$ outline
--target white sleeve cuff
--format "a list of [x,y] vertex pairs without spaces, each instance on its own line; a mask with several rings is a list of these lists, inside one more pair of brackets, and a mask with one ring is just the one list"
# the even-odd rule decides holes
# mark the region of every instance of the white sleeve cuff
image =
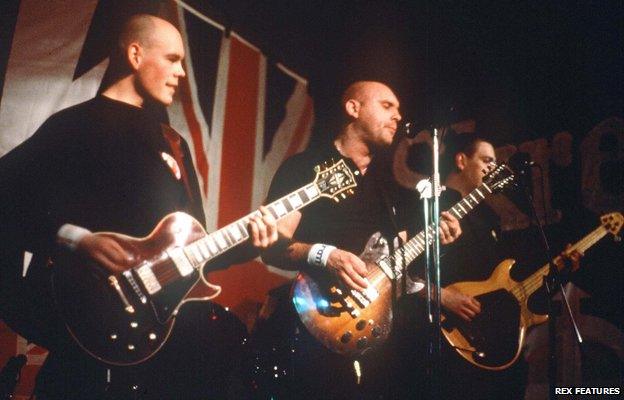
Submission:
[[77,245],[79,241],[87,235],[92,233],[89,230],[75,225],[69,224],[64,224],[57,233],[57,241],[61,244],[67,246],[71,251],[75,250]]
[[307,257],[307,261],[310,266],[322,267],[326,267],[327,261],[331,252],[337,248],[330,245],[319,243],[315,243],[310,249]]

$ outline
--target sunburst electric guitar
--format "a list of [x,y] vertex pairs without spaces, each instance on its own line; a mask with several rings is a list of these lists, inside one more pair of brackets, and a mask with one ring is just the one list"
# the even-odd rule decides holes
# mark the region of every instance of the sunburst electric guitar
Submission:
[[[293,285],[291,295],[295,308],[301,320],[311,334],[332,351],[345,355],[354,356],[370,350],[378,346],[386,340],[391,330],[392,315],[393,286],[400,283],[404,264],[408,265],[425,251],[425,231],[422,231],[389,255],[387,240],[377,233],[370,238],[360,258],[365,261],[368,269],[367,278],[370,284],[365,293],[347,289],[332,275],[322,271],[299,273]],[[488,196],[508,185],[514,178],[513,173],[508,167],[502,164],[490,171],[483,179],[483,183],[456,204],[448,211],[460,220]],[[429,231],[433,237],[433,227],[429,226]]]
[[[70,334],[87,353],[106,363],[114,365],[133,365],[148,359],[162,347],[171,332],[177,312],[182,304],[192,299],[185,297],[200,279],[208,286],[210,292],[205,299],[218,295],[220,287],[210,284],[204,277],[204,264],[247,240],[249,236],[247,228],[249,219],[260,212],[256,211],[210,234],[205,233],[201,223],[184,213],[178,212],[170,214],[161,220],[154,230],[146,238],[136,238],[109,232],[99,233],[115,240],[136,260],[135,265],[120,273],[112,274],[103,267],[72,254],[54,263],[52,281],[55,299],[63,315]],[[266,206],[277,220],[323,197],[339,200],[352,192],[356,184],[353,174],[343,159],[335,163],[315,166],[315,180]]]
[[[471,363],[482,368],[492,370],[502,370],[513,364],[519,356],[524,340],[527,328],[533,325],[545,322],[549,316],[536,314],[529,311],[527,303],[530,295],[542,286],[544,276],[549,273],[549,263],[524,280],[518,283],[510,278],[510,271],[516,261],[508,258],[498,265],[488,280],[476,282],[459,282],[446,287],[474,297],[481,303],[481,312],[470,323],[455,316],[446,315],[442,325],[442,333],[453,348],[463,357]],[[608,234],[617,235],[621,228],[624,219],[621,213],[615,212],[601,216],[601,226],[564,251],[568,254],[575,250],[584,252]],[[559,267],[564,264],[558,255],[553,261],[554,265]]]

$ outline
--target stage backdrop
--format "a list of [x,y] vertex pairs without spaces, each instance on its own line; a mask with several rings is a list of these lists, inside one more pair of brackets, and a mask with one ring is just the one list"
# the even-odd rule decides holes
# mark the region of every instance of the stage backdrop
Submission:
[[[227,33],[223,26],[182,2],[89,1],[81,0],[50,1],[22,0],[12,21],[2,23],[14,25],[11,43],[2,56],[0,66],[5,65],[4,84],[0,99],[0,156],[4,155],[35,132],[48,116],[59,110],[95,97],[108,63],[107,54],[121,21],[127,15],[137,12],[157,12],[177,24],[184,38],[186,54],[184,63],[188,78],[182,80],[177,98],[167,112],[171,124],[189,142],[200,182],[209,232],[243,216],[262,203],[275,170],[285,158],[304,149],[307,145],[313,121],[312,101],[307,92],[307,81],[281,64],[270,62],[262,51],[233,31]],[[269,289],[285,282],[289,278],[255,260],[249,263],[210,274],[208,279],[224,288],[216,300],[237,314],[245,323],[250,324]],[[11,333],[4,326],[0,328],[0,367],[13,354],[27,354],[28,360],[17,394],[27,396],[37,366],[41,364],[43,350],[31,346]]]

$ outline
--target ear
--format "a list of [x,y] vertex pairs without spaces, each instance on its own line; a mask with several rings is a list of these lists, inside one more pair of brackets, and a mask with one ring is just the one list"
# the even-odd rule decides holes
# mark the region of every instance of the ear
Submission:
[[455,154],[455,165],[458,170],[461,171],[466,167],[467,159],[467,157],[465,153],[459,153]]
[[142,61],[143,56],[142,51],[140,44],[136,43],[132,43],[128,46],[126,54],[128,63],[132,67],[133,71],[138,69]]
[[360,102],[354,99],[350,99],[345,102],[344,107],[345,111],[347,115],[354,119],[358,118],[359,114],[360,106]]

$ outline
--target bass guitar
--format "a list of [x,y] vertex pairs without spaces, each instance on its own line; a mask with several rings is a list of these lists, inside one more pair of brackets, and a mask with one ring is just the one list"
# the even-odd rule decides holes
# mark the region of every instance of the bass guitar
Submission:
[[[425,251],[425,230],[418,234],[390,254],[387,240],[377,233],[370,238],[360,258],[366,263],[368,270],[367,278],[370,284],[365,292],[345,288],[333,275],[321,270],[298,274],[292,287],[291,296],[296,310],[303,324],[314,337],[332,351],[351,356],[361,354],[378,346],[386,340],[391,330],[393,293],[398,292],[392,289],[402,283],[402,270]],[[483,183],[471,192],[449,210],[457,219],[461,219],[486,198],[493,193],[507,186],[514,178],[513,172],[505,165],[501,164],[489,172],[483,179]],[[423,286],[412,281],[406,276],[407,284]],[[431,241],[434,231],[432,225],[428,227]]]
[[[451,346],[465,359],[476,366],[490,370],[502,370],[513,364],[519,356],[528,327],[545,322],[549,316],[535,314],[529,311],[527,304],[529,297],[542,286],[544,276],[549,273],[549,262],[522,282],[511,280],[510,271],[516,261],[507,258],[498,265],[488,280],[477,282],[459,282],[446,287],[474,297],[481,303],[481,311],[472,321],[468,322],[456,316],[443,316],[442,333]],[[624,219],[621,213],[615,212],[601,216],[601,226],[564,251],[569,254],[576,250],[584,252],[609,233],[615,236],[620,231]],[[560,270],[564,264],[560,255],[553,260],[554,265]]]
[[[113,239],[133,257],[135,264],[123,272],[112,274],[102,266],[77,256],[74,252],[54,261],[52,278],[53,294],[68,330],[79,346],[96,359],[112,365],[130,365],[142,362],[154,355],[165,343],[173,327],[176,314],[183,303],[190,300],[207,300],[218,295],[221,288],[208,282],[203,271],[206,263],[247,240],[249,236],[247,226],[251,217],[260,214],[256,211],[210,234],[206,233],[201,223],[185,213],[177,212],[165,216],[150,234],[142,239],[115,233],[106,232],[98,233]],[[277,220],[323,197],[339,200],[351,193],[356,186],[355,177],[343,159],[335,163],[315,166],[316,177],[312,182],[269,204],[267,208]],[[188,294],[200,279],[209,287],[209,295],[201,299],[186,298]]]

